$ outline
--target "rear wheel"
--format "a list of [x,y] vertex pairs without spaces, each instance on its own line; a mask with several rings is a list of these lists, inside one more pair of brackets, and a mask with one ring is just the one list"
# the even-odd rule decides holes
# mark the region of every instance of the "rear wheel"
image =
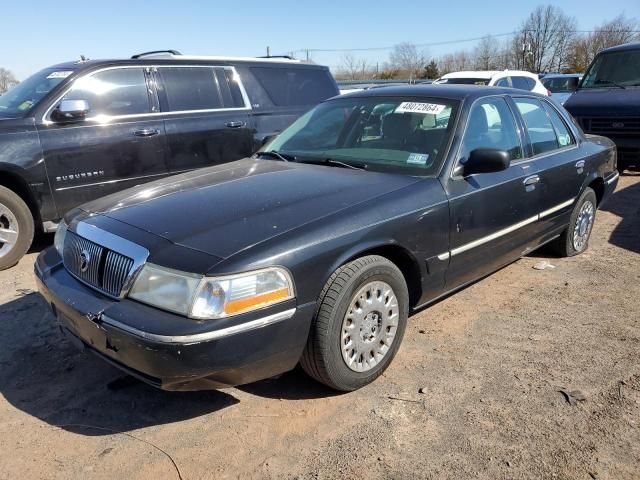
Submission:
[[567,257],[579,254],[586,250],[595,219],[596,212],[597,200],[595,193],[591,188],[586,188],[576,203],[570,219],[568,227],[556,241],[555,246],[559,255]]
[[301,362],[302,367],[311,377],[337,390],[350,391],[357,389],[373,381],[389,366],[401,343],[407,322],[409,301],[406,283],[400,270],[391,262],[383,257],[373,255],[360,258],[341,267],[331,276],[321,293],[319,306]]
[[4,187],[0,186],[0,270],[3,270],[16,264],[28,250],[33,240],[34,232],[34,222],[29,208],[23,200],[12,191]]

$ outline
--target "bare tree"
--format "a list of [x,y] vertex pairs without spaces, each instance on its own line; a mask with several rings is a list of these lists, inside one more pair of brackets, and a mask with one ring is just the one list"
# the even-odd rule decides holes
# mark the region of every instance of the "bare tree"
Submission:
[[18,81],[10,70],[0,67],[0,94],[5,92],[14,86],[18,84]]
[[568,16],[559,8],[552,5],[538,6],[524,22],[513,45],[520,50],[520,61],[521,67],[534,72],[540,72],[550,70],[559,70],[563,67],[568,49],[575,36],[576,22],[574,18]]
[[571,45],[571,49],[568,55],[569,59],[568,70],[578,72],[583,72],[595,57],[598,52],[604,49],[636,40],[640,40],[640,36],[637,32],[639,28],[639,24],[635,19],[629,18],[619,15],[613,19],[605,22],[587,35],[575,38]]
[[393,69],[397,69],[408,75],[410,79],[418,77],[425,66],[427,61],[425,52],[419,50],[417,46],[411,43],[406,42],[395,45],[389,56],[389,66]]
[[479,70],[493,70],[498,68],[499,52],[499,45],[495,38],[489,35],[480,40],[473,53],[473,57],[475,68]]
[[352,80],[362,80],[372,77],[371,68],[366,59],[358,58],[349,52],[343,56],[337,75],[342,78]]

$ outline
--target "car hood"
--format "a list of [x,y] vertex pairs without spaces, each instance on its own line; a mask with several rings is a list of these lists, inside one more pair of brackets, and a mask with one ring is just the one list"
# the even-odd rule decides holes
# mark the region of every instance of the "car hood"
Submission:
[[413,177],[324,166],[256,159],[245,159],[236,162],[198,170],[135,187],[86,204],[81,208],[87,212],[104,215],[159,236],[177,244],[223,258],[296,228],[419,181]]
[[580,89],[571,95],[568,100],[564,103],[564,107],[574,116],[585,116],[637,115],[640,107],[640,89],[636,88],[628,88],[624,89],[614,88],[607,88],[605,89]]

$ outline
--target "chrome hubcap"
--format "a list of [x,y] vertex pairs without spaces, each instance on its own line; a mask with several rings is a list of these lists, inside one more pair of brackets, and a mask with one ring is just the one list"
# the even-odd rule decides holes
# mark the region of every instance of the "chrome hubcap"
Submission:
[[595,207],[590,201],[586,201],[581,208],[575,223],[573,234],[573,245],[576,251],[580,251],[584,249],[587,243],[593,223]]
[[0,203],[0,257],[7,255],[13,248],[18,239],[19,231],[18,223],[15,216],[8,207]]
[[366,372],[376,366],[387,354],[396,335],[399,316],[399,310],[397,298],[391,286],[381,281],[375,281],[366,284],[356,293],[351,302],[344,318],[342,326],[341,347],[343,359],[350,369],[357,372]]

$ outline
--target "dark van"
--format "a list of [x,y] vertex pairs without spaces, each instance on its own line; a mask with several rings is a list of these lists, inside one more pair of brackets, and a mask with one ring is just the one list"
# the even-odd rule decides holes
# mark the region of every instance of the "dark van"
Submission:
[[574,117],[586,133],[601,135],[608,137],[616,143],[618,154],[618,168],[620,172],[631,166],[640,167],[640,41],[603,50],[595,58],[587,70],[577,90],[563,105]]
[[326,67],[287,58],[248,58],[183,56],[174,50],[136,55],[130,59],[68,62],[47,68],[33,75],[0,97],[0,270],[16,263],[29,248],[35,230],[53,231],[66,211],[84,202],[164,176],[243,158],[254,152],[266,138],[278,133],[314,105],[339,93],[334,79]]

